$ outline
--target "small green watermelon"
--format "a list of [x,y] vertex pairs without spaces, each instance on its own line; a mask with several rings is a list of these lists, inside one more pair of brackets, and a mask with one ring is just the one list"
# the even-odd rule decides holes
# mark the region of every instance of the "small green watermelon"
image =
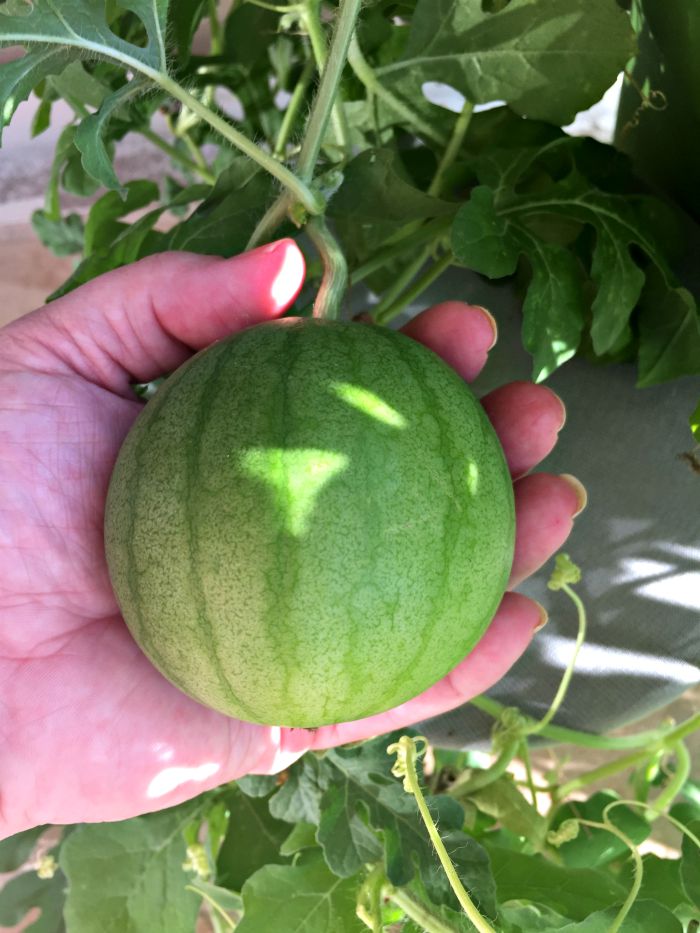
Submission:
[[500,444],[478,401],[460,377],[428,349],[396,331],[362,324],[285,318],[253,327],[199,352],[167,380],[138,418],[121,449],[112,477],[106,506],[106,552],[112,582],[127,625],[144,652],[166,677],[196,700],[233,717],[270,725],[313,727],[371,716],[410,699],[447,674],[476,644],[496,611],[510,571],[514,542],[513,489]]

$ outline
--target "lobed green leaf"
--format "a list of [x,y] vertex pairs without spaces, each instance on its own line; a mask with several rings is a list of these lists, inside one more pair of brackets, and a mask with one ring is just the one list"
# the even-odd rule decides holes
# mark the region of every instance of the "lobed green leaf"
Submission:
[[68,882],[65,909],[66,927],[74,933],[102,933],[106,930],[147,931],[154,933],[191,933],[199,910],[200,897],[187,889],[190,878],[183,869],[186,856],[184,829],[203,804],[200,799],[181,806],[120,822],[79,826],[67,839],[60,851],[60,864]]

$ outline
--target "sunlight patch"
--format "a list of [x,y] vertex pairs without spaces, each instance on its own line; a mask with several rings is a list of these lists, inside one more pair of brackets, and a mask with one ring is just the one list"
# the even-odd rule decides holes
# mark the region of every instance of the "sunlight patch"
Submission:
[[193,767],[175,767],[165,769],[155,776],[148,786],[147,797],[151,799],[163,797],[184,784],[192,782],[203,782],[220,770],[220,765],[212,762]]
[[319,449],[252,448],[242,455],[242,469],[252,477],[261,480],[271,488],[278,513],[283,517],[285,530],[294,537],[303,536],[308,530],[308,525],[317,497],[325,485],[335,476],[347,467],[349,461],[347,455]]
[[370,390],[347,383],[335,383],[332,387],[333,391],[343,401],[367,415],[390,426],[402,429],[406,427],[406,419],[395,409]]

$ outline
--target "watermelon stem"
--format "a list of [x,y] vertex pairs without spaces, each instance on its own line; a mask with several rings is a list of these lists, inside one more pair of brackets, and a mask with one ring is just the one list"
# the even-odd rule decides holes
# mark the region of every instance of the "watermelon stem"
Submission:
[[324,218],[318,217],[308,222],[306,229],[323,261],[324,270],[322,280],[313,307],[314,318],[336,319],[348,284],[348,271],[346,259],[338,242],[327,226]]

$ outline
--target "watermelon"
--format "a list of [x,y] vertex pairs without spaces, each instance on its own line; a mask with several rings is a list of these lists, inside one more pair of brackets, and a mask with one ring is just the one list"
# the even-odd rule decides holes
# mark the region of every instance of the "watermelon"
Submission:
[[461,378],[426,347],[393,330],[356,323],[289,318],[252,327],[199,352],[171,376],[147,404],[123,444],[112,475],[106,504],[105,535],[109,572],[125,621],[147,657],[173,684],[203,704],[234,717],[268,725],[314,727],[367,717],[407,701],[443,677],[475,646],[496,611],[510,571],[514,542],[513,489],[500,444],[478,401]]

